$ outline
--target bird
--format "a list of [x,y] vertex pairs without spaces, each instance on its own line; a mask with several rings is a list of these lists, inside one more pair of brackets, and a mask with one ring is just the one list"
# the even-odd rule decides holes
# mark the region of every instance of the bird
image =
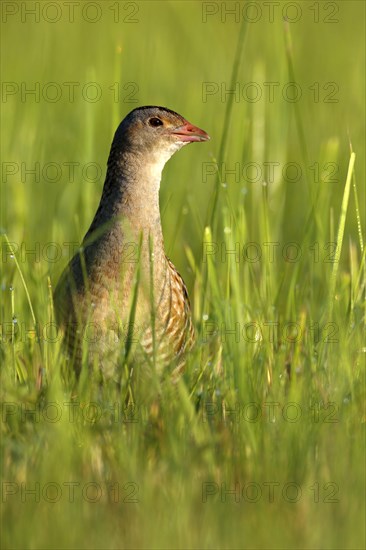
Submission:
[[107,164],[106,175],[100,202],[90,226],[84,237],[80,248],[63,271],[53,294],[54,309],[57,323],[63,332],[67,355],[73,362],[75,372],[79,375],[84,358],[89,365],[97,365],[107,376],[112,376],[127,357],[140,364],[152,364],[162,370],[172,363],[180,373],[184,366],[186,356],[193,346],[195,337],[187,288],[180,274],[165,253],[159,203],[159,192],[163,167],[172,155],[189,143],[209,141],[209,135],[176,112],[162,106],[143,106],[133,109],[120,123],[114,135]]

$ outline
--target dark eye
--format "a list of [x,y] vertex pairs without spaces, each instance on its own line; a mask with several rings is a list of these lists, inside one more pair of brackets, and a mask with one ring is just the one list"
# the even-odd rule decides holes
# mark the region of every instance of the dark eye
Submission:
[[149,119],[149,124],[154,127],[157,127],[163,125],[163,123],[161,119],[156,117],[152,117],[154,118]]

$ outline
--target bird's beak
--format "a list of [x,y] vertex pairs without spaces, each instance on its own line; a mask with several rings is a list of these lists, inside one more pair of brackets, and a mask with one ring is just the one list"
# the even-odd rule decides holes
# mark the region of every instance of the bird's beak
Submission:
[[210,136],[203,130],[193,125],[186,120],[184,124],[174,129],[171,133],[179,138],[179,141],[188,142],[198,142],[210,140]]

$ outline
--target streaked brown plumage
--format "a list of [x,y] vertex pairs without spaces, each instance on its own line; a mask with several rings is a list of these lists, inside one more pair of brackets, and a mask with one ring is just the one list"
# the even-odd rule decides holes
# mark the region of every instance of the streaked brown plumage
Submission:
[[88,363],[96,361],[105,372],[112,370],[121,362],[121,355],[133,344],[135,359],[139,361],[154,359],[155,365],[164,366],[174,361],[178,364],[193,344],[194,334],[187,291],[184,282],[172,263],[165,255],[159,208],[159,193],[161,173],[166,162],[173,154],[187,143],[210,139],[205,132],[187,122],[181,115],[162,107],[142,107],[134,110],[122,121],[115,134],[110,152],[106,178],[100,203],[92,223],[83,240],[82,251],[72,259],[62,275],[54,293],[56,318],[65,331],[69,354],[74,356],[76,370],[80,368],[83,342],[87,342]]

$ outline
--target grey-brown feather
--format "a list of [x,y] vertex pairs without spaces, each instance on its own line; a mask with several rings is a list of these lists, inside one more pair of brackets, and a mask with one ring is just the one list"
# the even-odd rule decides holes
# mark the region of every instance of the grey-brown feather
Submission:
[[72,259],[62,275],[54,293],[54,300],[57,320],[63,328],[69,355],[73,357],[76,369],[80,368],[83,350],[87,346],[87,362],[97,361],[107,371],[115,369],[126,350],[126,334],[130,336],[131,308],[136,291],[137,296],[134,320],[134,352],[139,359],[144,355],[163,367],[175,360],[180,364],[194,342],[194,332],[187,290],[182,278],[171,261],[165,255],[159,208],[159,189],[162,169],[170,156],[184,145],[169,134],[153,130],[148,125],[149,117],[159,116],[168,129],[182,125],[186,120],[173,111],[159,107],[134,109],[123,121],[115,134],[110,153],[106,178],[100,203],[91,225],[84,238],[81,250]]

